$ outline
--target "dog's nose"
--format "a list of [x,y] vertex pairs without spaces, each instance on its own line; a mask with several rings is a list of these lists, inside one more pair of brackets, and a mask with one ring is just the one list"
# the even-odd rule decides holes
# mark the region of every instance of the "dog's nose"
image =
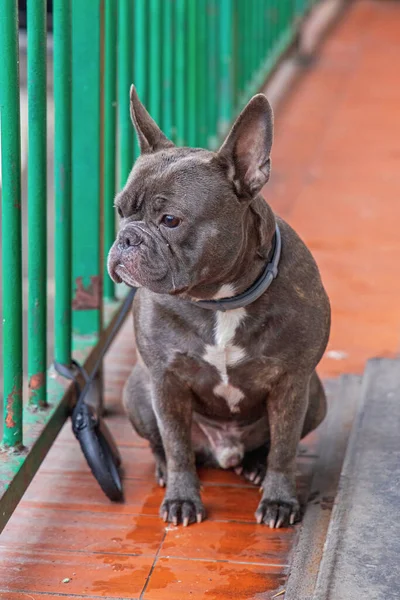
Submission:
[[121,249],[125,250],[131,247],[138,246],[142,243],[143,240],[140,234],[136,229],[132,228],[126,228],[119,232],[119,245]]

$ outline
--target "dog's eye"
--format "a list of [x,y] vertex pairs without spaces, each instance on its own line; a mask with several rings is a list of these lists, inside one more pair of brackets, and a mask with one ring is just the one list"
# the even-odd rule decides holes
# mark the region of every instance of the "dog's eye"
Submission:
[[118,214],[121,218],[123,218],[123,214],[122,209],[118,206],[117,208]]
[[177,227],[180,223],[181,221],[179,218],[172,215],[164,215],[161,220],[161,223],[165,226],[169,228],[173,228]]

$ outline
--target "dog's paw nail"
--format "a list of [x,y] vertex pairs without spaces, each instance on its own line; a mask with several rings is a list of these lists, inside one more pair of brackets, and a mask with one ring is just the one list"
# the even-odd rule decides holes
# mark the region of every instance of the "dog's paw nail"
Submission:
[[275,527],[276,529],[280,528],[283,524],[283,519],[279,519],[276,524]]
[[178,519],[175,515],[175,517],[173,517],[173,525],[176,526],[178,525]]
[[274,519],[270,519],[269,524],[270,529],[274,529],[275,527],[275,521]]
[[235,472],[237,475],[241,475],[243,472],[243,468],[244,467],[240,466],[236,468],[235,467]]
[[167,522],[168,518],[168,511],[165,511],[162,516],[163,521],[166,522]]
[[295,513],[291,513],[290,518],[290,525],[294,525],[296,516]]
[[163,488],[164,488],[166,484],[165,483],[164,479],[162,478],[160,478],[159,481],[159,486]]
[[183,520],[183,526],[186,527],[189,525],[189,517],[185,517]]
[[203,519],[203,517],[202,513],[197,513],[196,517],[197,523],[201,523]]
[[256,514],[256,520],[257,524],[261,524],[263,519],[262,515],[260,514]]

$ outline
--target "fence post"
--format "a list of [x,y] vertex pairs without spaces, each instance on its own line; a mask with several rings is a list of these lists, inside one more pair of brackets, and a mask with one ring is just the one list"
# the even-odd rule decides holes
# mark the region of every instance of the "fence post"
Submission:
[[129,90],[132,83],[133,75],[133,58],[132,27],[133,21],[132,0],[118,0],[118,139],[119,171],[119,180],[118,185],[121,189],[125,184],[133,164],[134,134],[130,118],[130,109]]
[[208,12],[208,1],[204,0],[203,2],[197,4],[198,8],[197,13],[197,27],[198,31],[197,42],[197,59],[195,64],[197,72],[197,93],[198,99],[197,124],[198,131],[197,144],[201,147],[207,147],[207,105],[210,100],[207,93],[208,89],[207,82],[209,75],[207,67],[207,34]]
[[168,138],[172,138],[173,114],[173,41],[172,36],[173,14],[173,0],[165,0],[164,6],[163,25],[163,43],[162,88],[161,102],[162,110],[162,116],[161,123],[163,131]]
[[161,50],[162,46],[161,41],[162,30],[161,26],[162,16],[162,4],[167,0],[149,0],[150,5],[149,26],[149,38],[150,42],[149,51],[149,79],[148,102],[148,108],[151,115],[158,125],[160,125],[161,109]]
[[71,361],[71,331],[72,315],[71,311],[72,253],[72,157],[71,153],[72,105],[71,87],[72,83],[71,42],[71,0],[54,0],[53,5],[54,40],[54,92],[55,114],[55,145],[54,168],[55,190],[55,340],[55,361],[64,364],[69,365]]
[[72,70],[73,74],[72,123],[73,134],[72,153],[73,245],[73,327],[74,335],[83,336],[93,336],[93,342],[96,342],[102,326],[102,290],[103,256],[101,240],[102,186],[101,162],[103,142],[102,138],[101,81],[101,38],[103,19],[103,0],[93,0],[89,2],[72,0]]
[[104,267],[103,271],[104,283],[104,297],[110,300],[114,299],[115,293],[115,286],[108,274],[107,265],[108,252],[115,239],[115,216],[114,199],[116,188],[116,120],[117,94],[116,83],[117,53],[116,49],[117,37],[117,8],[115,0],[105,0],[105,18],[104,31],[105,37],[104,60],[104,210]]
[[184,145],[186,140],[186,131],[187,111],[185,99],[186,83],[186,64],[187,60],[186,51],[186,40],[185,29],[186,25],[185,12],[185,0],[176,0],[175,27],[175,83],[174,87],[175,91],[175,114],[176,136],[176,141],[179,146]]
[[233,15],[232,4],[233,0],[220,0],[220,67],[220,92],[219,129],[219,135],[223,135],[226,133],[232,118],[233,106],[233,67],[232,63],[233,57],[233,34],[232,30],[233,24]]
[[198,38],[197,1],[193,0],[188,0],[187,13],[188,41],[186,70],[187,76],[187,105],[188,109],[187,118],[187,136],[188,134],[187,145],[195,147],[198,142],[198,126],[199,122],[198,115],[198,88],[197,84],[198,58],[198,46],[197,42]]
[[[147,47],[146,42],[147,38],[146,31],[147,27],[146,10],[146,4],[147,0],[135,0],[134,5],[134,50],[133,54],[134,66],[134,70],[133,83],[134,83],[141,101],[147,105],[147,78],[148,74],[147,69]],[[139,147],[137,137],[135,134],[135,146],[134,159],[139,155]],[[119,93],[125,93],[128,99],[129,89]],[[130,123],[131,131],[131,135],[133,135],[133,127]]]
[[208,92],[207,97],[207,134],[208,132],[207,145],[214,150],[218,143],[217,134],[218,106],[218,71],[217,67],[218,47],[218,4],[217,0],[208,0],[207,5],[208,11],[207,34],[208,32],[207,51],[207,88]]
[[3,339],[4,400],[4,422],[3,445],[11,447],[20,448],[23,442],[22,423],[22,263],[21,240],[21,175],[19,65],[17,4],[17,0],[0,0],[0,97],[2,184],[2,260]]
[[28,174],[28,264],[29,294],[28,327],[28,360],[29,402],[32,407],[43,407],[47,405],[46,394],[47,347],[46,340],[47,302],[47,251],[46,244],[47,222],[47,205],[46,140],[47,136],[46,117],[46,34],[46,0],[36,0],[27,4],[28,60],[28,153],[29,157]]

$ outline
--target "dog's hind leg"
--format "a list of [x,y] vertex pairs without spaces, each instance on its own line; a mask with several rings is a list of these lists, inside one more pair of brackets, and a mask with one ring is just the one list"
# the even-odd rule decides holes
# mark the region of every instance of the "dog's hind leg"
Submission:
[[324,389],[320,379],[316,372],[314,371],[311,377],[309,387],[309,402],[307,411],[305,416],[302,434],[301,433],[301,438],[303,438],[317,427],[323,420],[327,411],[327,403]]
[[[327,403],[325,393],[321,382],[315,370],[310,378],[309,393],[309,402],[307,411],[304,422],[301,438],[303,438],[317,427],[323,420],[327,411]],[[241,475],[254,484],[259,485],[263,480],[266,474],[267,468],[267,460],[269,449],[269,439],[264,445],[252,451],[246,453],[243,459],[242,465],[234,470]]]
[[151,396],[149,386],[150,381],[148,376],[144,367],[137,363],[131,373],[125,385],[123,393],[123,402],[128,416],[133,427],[138,434],[149,441],[156,463],[156,469],[155,474],[157,482],[163,488],[166,484],[166,461],[164,449],[155,414],[152,405]]
[[269,450],[269,442],[266,442],[264,445],[254,450],[246,452],[241,465],[235,469],[236,473],[241,475],[250,482],[256,485],[260,485],[265,477],[267,469],[267,458]]

